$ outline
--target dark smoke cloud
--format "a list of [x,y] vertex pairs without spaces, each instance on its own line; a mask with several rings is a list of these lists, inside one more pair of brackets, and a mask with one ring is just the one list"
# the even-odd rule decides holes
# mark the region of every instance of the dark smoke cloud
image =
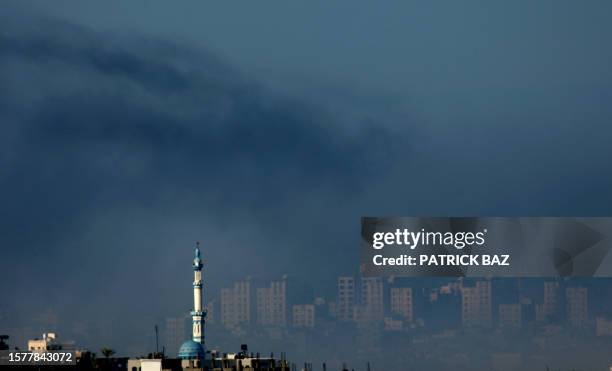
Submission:
[[[326,202],[346,203],[358,196],[371,179],[385,170],[375,165],[390,155],[391,135],[366,123],[357,123],[358,129],[347,131],[342,118],[299,100],[277,96],[208,53],[172,43],[136,36],[121,38],[98,33],[81,26],[55,20],[28,18],[26,22],[3,19],[0,28],[0,115],[2,119],[1,226],[3,287],[2,319],[20,329],[37,311],[48,313],[29,330],[35,333],[46,327],[57,327],[83,341],[117,341],[116,326],[141,316],[123,335],[136,337],[157,318],[180,313],[189,307],[189,261],[193,242],[201,237],[211,262],[211,287],[261,270],[271,275],[304,272],[304,266],[291,273],[295,251],[317,261],[307,250],[310,239],[291,236],[297,225],[311,218],[315,204]],[[330,246],[323,244],[314,251]]]

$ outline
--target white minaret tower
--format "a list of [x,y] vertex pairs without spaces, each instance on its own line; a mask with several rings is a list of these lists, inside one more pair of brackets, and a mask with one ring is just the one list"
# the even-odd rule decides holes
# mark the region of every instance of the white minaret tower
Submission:
[[191,313],[192,317],[192,340],[203,345],[204,345],[204,330],[206,311],[202,306],[202,272],[203,264],[200,255],[199,242],[197,242],[195,253],[195,257],[193,261],[194,277],[193,287],[194,293],[194,308]]

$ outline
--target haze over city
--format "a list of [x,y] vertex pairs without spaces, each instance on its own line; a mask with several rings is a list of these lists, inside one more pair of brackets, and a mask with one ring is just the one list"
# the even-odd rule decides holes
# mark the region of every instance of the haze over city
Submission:
[[191,273],[189,267],[195,241],[201,241],[206,267],[206,295],[218,296],[221,289],[249,276],[274,281],[287,274],[309,284],[317,296],[335,300],[338,276],[358,274],[360,216],[397,215],[605,216],[612,206],[612,179],[609,168],[612,107],[612,50],[609,46],[611,2],[595,1],[583,4],[567,1],[494,3],[460,2],[390,2],[380,5],[362,1],[242,4],[240,11],[228,4],[145,2],[86,4],[72,1],[26,2],[10,0],[0,8],[0,282],[0,330],[11,330],[12,339],[28,339],[56,326],[66,337],[98,347],[110,344],[120,351],[147,351],[154,340],[140,341],[154,325],[191,309]]

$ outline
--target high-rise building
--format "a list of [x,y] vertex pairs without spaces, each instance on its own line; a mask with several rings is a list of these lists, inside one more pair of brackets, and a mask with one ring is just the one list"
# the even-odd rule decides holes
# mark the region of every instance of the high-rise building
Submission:
[[315,319],[315,304],[302,304],[300,305],[293,305],[292,310],[292,318],[293,326],[296,327],[310,328],[314,327]]
[[355,295],[355,281],[354,277],[344,276],[346,277],[338,277],[338,296],[336,305],[335,309],[335,313],[338,320],[343,322],[350,321],[354,320],[353,313],[356,300]]
[[608,318],[601,316],[596,318],[596,336],[612,336],[612,318]]
[[215,317],[219,314],[217,314],[217,307],[216,309],[217,304],[216,300],[212,300],[207,303],[205,307],[206,311],[206,320],[208,324],[214,324],[218,319]]
[[361,299],[363,319],[371,321],[382,321],[384,314],[384,295],[383,282],[381,277],[362,277],[361,284]]
[[246,278],[246,280],[235,282],[232,288],[224,288],[221,290],[220,315],[221,323],[226,327],[231,328],[237,325],[244,324],[250,324],[251,320],[251,287],[250,280]]
[[257,324],[262,325],[271,325],[273,321],[272,318],[272,301],[271,296],[270,289],[266,287],[262,287],[256,289],[256,318]]
[[390,289],[391,305],[391,312],[400,315],[407,321],[411,322],[413,319],[413,310],[412,293],[412,289],[408,287],[394,287]]
[[522,310],[521,305],[517,303],[518,304],[499,304],[499,327],[509,329],[516,329],[521,328],[522,324]]
[[561,309],[560,303],[561,299],[559,281],[555,280],[553,281],[545,281],[543,287],[543,303],[535,305],[535,318],[537,322],[544,322],[559,318]]
[[535,320],[538,322],[543,322],[546,320],[546,316],[544,312],[544,308],[543,304],[535,304],[534,308],[535,314]]
[[582,326],[588,321],[588,289],[585,287],[568,287],[566,290],[566,313],[569,323],[573,326]]
[[557,312],[559,299],[559,281],[548,281],[544,283],[544,298],[542,310],[545,316],[549,316],[554,314]]
[[285,326],[287,323],[287,289],[286,280],[284,279],[281,281],[275,281],[271,282],[269,287],[258,288],[256,296],[257,308],[256,314],[257,316],[257,323],[266,326]]
[[492,323],[491,292],[491,281],[477,281],[474,286],[471,287],[463,286],[461,290],[462,296],[462,324],[466,327],[491,327]]

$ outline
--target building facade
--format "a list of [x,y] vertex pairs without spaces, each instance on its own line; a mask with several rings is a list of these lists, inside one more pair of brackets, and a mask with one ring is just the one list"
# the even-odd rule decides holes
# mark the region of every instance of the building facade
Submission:
[[285,280],[271,282],[269,287],[262,287],[257,289],[256,299],[257,303],[257,309],[256,313],[257,317],[257,324],[265,326],[277,326],[282,327],[287,325],[287,285]]
[[585,325],[588,320],[588,289],[585,287],[568,287],[566,290],[566,313],[568,322],[575,327],[579,327]]
[[348,277],[338,277],[338,293],[337,302],[335,308],[335,314],[337,319],[342,322],[351,321],[353,320],[354,308],[356,300],[355,295],[355,281],[354,277]]
[[506,329],[518,329],[522,327],[522,309],[521,305],[517,303],[518,304],[499,304],[499,327]]
[[382,277],[362,277],[361,284],[361,296],[362,312],[361,316],[362,320],[371,321],[382,321],[384,316],[384,289]]
[[461,290],[462,298],[462,325],[465,327],[491,327],[492,323],[491,292],[491,285],[490,281],[477,281],[474,286],[470,287],[463,286]]
[[391,313],[399,315],[406,321],[411,322],[413,321],[413,310],[412,289],[408,287],[394,287],[390,289],[391,309]]
[[313,328],[315,324],[315,304],[301,304],[299,305],[293,305],[292,310],[292,323],[294,327],[307,328]]
[[221,301],[220,305],[221,319],[221,323],[226,327],[232,328],[237,325],[245,324],[247,325],[251,323],[251,284],[249,278],[247,280],[236,282],[232,288],[225,288],[221,290]]

